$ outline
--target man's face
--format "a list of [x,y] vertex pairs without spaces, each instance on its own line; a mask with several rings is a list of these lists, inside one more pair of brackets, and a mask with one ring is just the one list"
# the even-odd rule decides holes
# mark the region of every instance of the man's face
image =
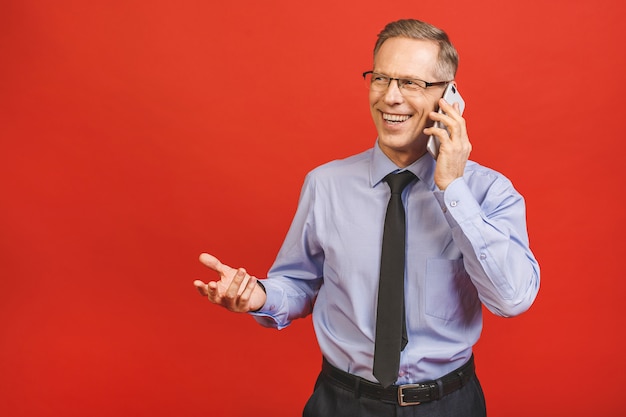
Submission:
[[[423,129],[433,124],[427,115],[437,107],[437,103],[443,92],[444,86],[432,86],[422,91],[414,92],[412,96],[403,95],[403,91],[399,89],[397,81],[393,80],[383,93],[370,90],[369,97],[371,113],[378,133],[379,145],[383,152],[398,165],[402,167],[409,165],[423,155],[426,151],[427,136],[423,135]],[[393,78],[418,79],[430,82],[443,81],[434,76],[439,48],[435,42],[396,37],[384,42],[375,56],[373,71]]]

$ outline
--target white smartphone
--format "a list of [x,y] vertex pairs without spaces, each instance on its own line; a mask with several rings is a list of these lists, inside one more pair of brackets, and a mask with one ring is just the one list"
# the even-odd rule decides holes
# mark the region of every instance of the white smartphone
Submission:
[[[459,111],[462,116],[465,107],[465,103],[458,90],[455,83],[451,82],[446,88],[444,92],[442,97],[446,100],[446,102],[452,105],[455,103],[459,103]],[[436,136],[432,135],[428,138],[427,149],[436,160],[439,154],[440,142]],[[444,128],[445,130],[445,125],[439,122],[435,122],[434,127]],[[439,113],[443,113],[441,107],[438,111]]]

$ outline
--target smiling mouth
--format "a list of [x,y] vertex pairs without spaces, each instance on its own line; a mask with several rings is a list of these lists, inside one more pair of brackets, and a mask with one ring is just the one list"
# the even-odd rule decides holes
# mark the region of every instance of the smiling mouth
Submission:
[[398,124],[402,123],[406,121],[413,116],[409,115],[402,115],[392,114],[382,113],[382,117],[385,122],[392,124]]

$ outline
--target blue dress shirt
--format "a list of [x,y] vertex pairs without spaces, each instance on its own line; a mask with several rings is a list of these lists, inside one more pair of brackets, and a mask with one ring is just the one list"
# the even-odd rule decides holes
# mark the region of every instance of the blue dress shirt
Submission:
[[[467,163],[464,175],[441,192],[433,181],[435,161],[428,153],[407,168],[418,177],[402,194],[406,212],[407,231],[405,285],[406,322],[409,341],[401,356],[398,384],[413,383],[437,378],[461,366],[469,359],[482,330],[482,305],[499,316],[514,316],[527,310],[535,299],[539,286],[539,266],[529,247],[523,198],[503,175],[471,161]],[[381,247],[385,211],[390,195],[389,187],[381,180],[389,173],[400,170],[376,145],[372,149],[345,159],[331,162],[314,169],[306,177],[295,216],[290,229],[264,284],[268,299],[261,310],[252,314],[261,325],[282,329],[294,320],[312,313],[315,330],[322,354],[335,367],[375,382],[372,372]]]

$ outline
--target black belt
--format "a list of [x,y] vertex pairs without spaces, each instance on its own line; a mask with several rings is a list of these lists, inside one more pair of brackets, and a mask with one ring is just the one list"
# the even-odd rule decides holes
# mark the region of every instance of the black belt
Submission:
[[385,402],[397,404],[402,406],[413,405],[437,400],[455,391],[463,386],[474,376],[475,370],[473,355],[468,362],[459,368],[436,380],[414,384],[398,385],[392,385],[386,388],[380,385],[343,371],[333,366],[324,358],[322,368],[322,374],[329,377],[331,381],[343,388],[355,393],[358,397],[360,395]]

